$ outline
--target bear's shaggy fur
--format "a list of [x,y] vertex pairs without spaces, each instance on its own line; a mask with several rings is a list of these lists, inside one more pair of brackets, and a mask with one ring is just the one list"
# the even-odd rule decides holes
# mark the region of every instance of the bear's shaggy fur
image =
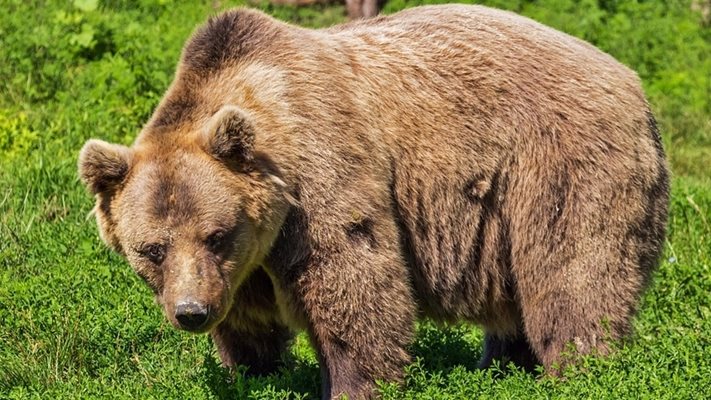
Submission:
[[548,369],[565,360],[562,354],[570,344],[581,354],[607,352],[609,343],[630,333],[631,320],[659,256],[664,239],[669,188],[667,167],[659,133],[635,73],[589,44],[514,14],[482,7],[453,5],[414,8],[393,15],[313,31],[285,24],[256,11],[236,9],[211,19],[187,43],[172,86],[131,148],[91,139],[80,152],[80,176],[97,198],[96,214],[103,240],[123,255],[154,290],[169,320],[178,327],[211,334],[225,365],[245,364],[252,373],[273,372],[295,329],[307,331],[321,361],[324,399],[347,393],[351,398],[371,397],[375,379],[398,380],[410,358],[407,351],[418,315],[446,322],[466,320],[479,324],[487,332],[482,367],[496,359],[511,360],[527,367],[540,363]]

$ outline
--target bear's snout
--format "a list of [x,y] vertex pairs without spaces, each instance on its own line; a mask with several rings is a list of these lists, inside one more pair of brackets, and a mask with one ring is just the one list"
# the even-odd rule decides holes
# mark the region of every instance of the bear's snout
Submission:
[[191,299],[178,301],[177,303],[174,316],[181,328],[190,331],[197,331],[205,325],[209,318],[210,311],[210,307]]

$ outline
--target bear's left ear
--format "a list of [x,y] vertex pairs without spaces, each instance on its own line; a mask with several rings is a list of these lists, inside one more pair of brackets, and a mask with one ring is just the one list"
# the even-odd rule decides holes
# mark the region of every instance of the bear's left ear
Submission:
[[255,135],[254,128],[249,117],[243,110],[236,106],[228,105],[221,108],[212,118],[208,124],[203,136],[204,140],[205,149],[216,158],[230,162],[251,162],[253,158]]
[[107,143],[101,140],[91,139],[85,143],[80,152],[78,165],[79,175],[82,181],[93,194],[100,194],[110,192],[125,179],[128,173],[132,155],[131,151],[128,147],[116,144]]

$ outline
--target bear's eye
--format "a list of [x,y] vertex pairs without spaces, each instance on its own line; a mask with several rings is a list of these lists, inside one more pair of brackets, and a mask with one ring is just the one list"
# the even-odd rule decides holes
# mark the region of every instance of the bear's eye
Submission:
[[206,240],[206,244],[211,251],[215,252],[219,250],[223,247],[225,239],[226,233],[221,230],[215,232],[208,236]]
[[152,262],[156,264],[161,264],[165,256],[165,245],[154,243],[155,244],[150,244],[143,247],[139,250],[139,254]]

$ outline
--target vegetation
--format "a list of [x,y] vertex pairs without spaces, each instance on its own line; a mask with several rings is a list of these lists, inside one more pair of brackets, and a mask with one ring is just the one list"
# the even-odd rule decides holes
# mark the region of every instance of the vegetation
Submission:
[[[0,0],[3,12],[0,21],[0,398],[208,398],[297,399],[318,397],[320,379],[316,359],[304,336],[298,337],[281,372],[265,378],[249,378],[220,369],[217,355],[207,336],[196,336],[176,331],[165,322],[148,289],[118,256],[111,253],[100,243],[93,220],[87,218],[93,202],[77,181],[76,154],[84,141],[93,136],[129,145],[169,84],[182,45],[196,25],[215,12],[238,3],[158,0],[78,0],[59,2],[31,0]],[[661,126],[674,175],[672,211],[664,257],[636,322],[636,335],[608,359],[589,358],[560,381],[515,371],[475,370],[481,351],[482,334],[475,326],[439,327],[422,322],[412,349],[417,359],[407,370],[405,386],[382,384],[384,399],[545,398],[704,398],[711,383],[711,50],[711,30],[687,0],[487,0],[479,3],[513,10],[592,42],[639,72]],[[332,5],[298,9],[261,3],[259,7],[282,19],[315,28],[343,21],[344,6]],[[385,13],[433,1],[429,0],[389,0]]]

